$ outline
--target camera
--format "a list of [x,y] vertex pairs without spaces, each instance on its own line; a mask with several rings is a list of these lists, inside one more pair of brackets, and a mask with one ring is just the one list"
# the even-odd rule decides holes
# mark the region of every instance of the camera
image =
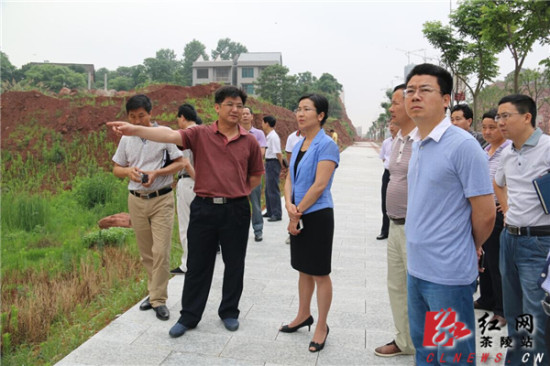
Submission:
[[148,174],[142,173],[141,174],[141,183],[147,183],[149,179]]

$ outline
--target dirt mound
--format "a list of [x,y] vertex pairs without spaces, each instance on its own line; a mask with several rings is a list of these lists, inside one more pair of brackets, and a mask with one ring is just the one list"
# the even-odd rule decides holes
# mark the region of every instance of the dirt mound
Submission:
[[[125,102],[136,92],[118,92],[113,96],[105,96],[100,93],[75,91],[67,95],[45,95],[38,91],[10,91],[1,94],[1,149],[20,156],[25,161],[29,155],[43,154],[33,147],[39,138],[44,138],[49,146],[53,145],[50,136],[42,137],[36,135],[29,140],[25,137],[38,127],[50,129],[61,134],[66,142],[72,142],[75,136],[88,136],[91,132],[106,131],[107,140],[117,143],[119,139],[112,131],[105,126],[105,122],[112,120],[126,120]],[[211,98],[220,85],[213,83],[191,87],[185,87],[170,85],[152,85],[138,92],[149,95],[153,103],[152,115],[154,120],[164,114],[175,114],[178,106],[189,99]],[[249,98],[246,104],[251,106],[255,114],[254,125],[261,129],[262,116],[272,115],[277,119],[276,130],[280,137],[283,149],[286,144],[287,136],[297,129],[295,115],[287,109]],[[324,127],[327,131],[331,128],[335,129],[339,136],[340,147],[352,144],[356,133],[345,113],[342,120],[330,120]],[[67,180],[76,174],[78,166],[66,166],[62,174],[63,179]],[[110,167],[110,159],[106,151],[94,151],[99,161]],[[200,115],[206,124],[211,123],[214,116]],[[174,121],[161,123],[176,128]],[[19,133],[13,133],[19,128]],[[21,139],[26,140],[22,145]]]

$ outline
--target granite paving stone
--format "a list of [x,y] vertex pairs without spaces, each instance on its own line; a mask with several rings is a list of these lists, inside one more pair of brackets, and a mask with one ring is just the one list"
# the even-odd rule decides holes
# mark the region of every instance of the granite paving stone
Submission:
[[[217,256],[212,287],[202,320],[196,328],[177,339],[169,338],[168,331],[179,317],[181,293],[186,276],[173,276],[169,284],[167,305],[172,313],[169,321],[158,321],[153,311],[139,311],[139,302],[59,362],[60,366],[97,365],[224,365],[256,366],[311,365],[414,365],[413,356],[382,358],[373,355],[374,348],[391,341],[395,335],[386,284],[386,240],[376,240],[381,225],[380,190],[383,167],[378,155],[379,145],[371,142],[359,142],[342,152],[340,164],[336,172],[332,190],[335,206],[335,232],[333,250],[333,302],[328,321],[330,330],[325,349],[318,353],[309,353],[308,348],[316,322],[308,332],[307,326],[292,334],[280,333],[278,327],[291,321],[296,315],[298,304],[297,280],[299,274],[290,267],[290,250],[286,243],[288,219],[285,211],[281,222],[264,222],[263,242],[255,242],[252,228],[250,232],[246,262],[244,289],[240,304],[240,329],[235,332],[227,332],[217,314],[221,293],[224,266],[221,254]],[[312,301],[312,316],[317,319],[316,296]],[[482,351],[496,355],[499,349],[494,347],[488,351],[478,349],[478,360]],[[476,317],[482,316],[481,312],[476,311]]]

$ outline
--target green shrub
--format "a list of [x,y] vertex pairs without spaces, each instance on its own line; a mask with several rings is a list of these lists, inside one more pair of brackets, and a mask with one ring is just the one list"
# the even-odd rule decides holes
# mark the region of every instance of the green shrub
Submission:
[[77,180],[74,192],[75,193],[77,202],[87,209],[91,209],[99,205],[103,205],[112,200],[115,191],[120,187],[118,178],[114,177],[113,174],[105,172],[97,172],[90,177],[82,178]]
[[46,226],[50,215],[49,204],[48,200],[43,196],[28,194],[19,194],[16,192],[3,194],[1,210],[2,214],[2,224],[4,230],[22,230],[30,232],[37,228]]
[[116,227],[113,227],[108,229],[96,231],[88,234],[83,237],[83,244],[87,247],[91,248],[92,247],[117,246],[120,246],[126,242],[126,237],[133,232],[132,229]]

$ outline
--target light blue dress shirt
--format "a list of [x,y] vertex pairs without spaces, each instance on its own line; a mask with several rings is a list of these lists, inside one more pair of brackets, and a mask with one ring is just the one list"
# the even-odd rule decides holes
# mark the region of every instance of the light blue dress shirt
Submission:
[[[452,126],[449,119],[445,118],[422,141],[415,141],[408,171],[408,198],[406,222],[407,254],[407,265],[409,274],[420,279],[443,285],[470,285],[476,278],[478,274],[476,249],[472,232],[471,205],[468,198],[493,193],[492,183],[489,176],[488,159],[486,154],[472,135],[456,126]],[[417,136],[412,137],[417,140]]]

